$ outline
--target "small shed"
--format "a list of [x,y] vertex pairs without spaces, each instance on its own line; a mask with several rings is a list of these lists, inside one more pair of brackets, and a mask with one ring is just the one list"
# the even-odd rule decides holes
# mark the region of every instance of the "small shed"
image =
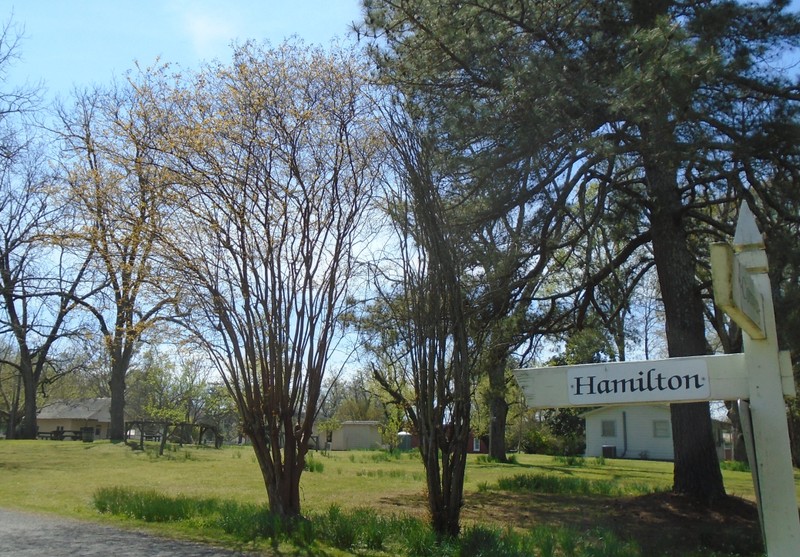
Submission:
[[330,450],[376,449],[381,447],[381,436],[378,421],[344,421],[339,428],[332,432]]
[[[582,414],[586,421],[586,446],[585,457],[596,457],[661,460],[670,461],[674,460],[674,454],[670,408],[668,404],[651,404],[643,405],[605,406]],[[725,433],[728,424],[714,420],[712,424],[719,458],[723,461],[729,454],[730,435]]]
[[59,431],[77,432],[89,427],[93,428],[94,439],[107,439],[110,422],[110,412],[111,398],[94,398],[92,399],[85,399],[58,401],[48,404],[41,409],[37,415],[37,424],[40,433]]

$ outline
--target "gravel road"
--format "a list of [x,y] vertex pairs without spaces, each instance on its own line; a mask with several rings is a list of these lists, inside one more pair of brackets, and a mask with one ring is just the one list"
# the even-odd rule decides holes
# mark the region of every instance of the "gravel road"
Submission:
[[176,541],[144,533],[121,530],[111,527],[59,517],[0,509],[0,557],[31,557],[93,556],[134,557],[166,556],[173,557],[228,557],[245,554],[190,542]]

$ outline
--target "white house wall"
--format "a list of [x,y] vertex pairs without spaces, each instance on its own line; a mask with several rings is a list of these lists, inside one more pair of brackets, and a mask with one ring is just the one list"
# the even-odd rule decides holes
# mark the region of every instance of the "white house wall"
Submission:
[[[602,457],[604,446],[615,446],[617,458],[668,460],[674,460],[673,442],[671,432],[669,407],[657,405],[643,405],[639,406],[614,406],[602,408],[584,415],[586,422],[586,457]],[[666,421],[666,437],[654,437],[654,421]],[[613,421],[615,425],[615,436],[602,436],[602,421]]]

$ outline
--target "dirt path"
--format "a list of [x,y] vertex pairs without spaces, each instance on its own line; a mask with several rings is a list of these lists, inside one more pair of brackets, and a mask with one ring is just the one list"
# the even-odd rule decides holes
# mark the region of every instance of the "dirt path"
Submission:
[[0,557],[42,557],[83,556],[144,557],[158,556],[171,557],[229,557],[245,554],[195,543],[176,541],[138,532],[125,531],[106,526],[64,518],[0,509]]

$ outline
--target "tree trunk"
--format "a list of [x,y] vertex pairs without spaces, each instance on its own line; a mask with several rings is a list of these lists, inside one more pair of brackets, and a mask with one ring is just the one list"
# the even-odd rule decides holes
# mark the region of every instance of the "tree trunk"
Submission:
[[23,405],[24,411],[18,438],[23,439],[36,439],[38,431],[37,422],[37,408],[36,391],[38,383],[31,368],[26,370],[21,370],[21,375],[23,383],[24,401]]
[[796,397],[789,402],[788,423],[790,438],[790,448],[793,462],[795,467],[800,467],[800,404]]
[[124,442],[126,437],[125,426],[125,396],[126,384],[125,369],[115,362],[112,366],[111,378],[109,383],[111,397],[109,435],[112,442]]
[[[676,182],[674,167],[666,157],[645,157],[645,169],[652,200],[650,219],[653,251],[664,305],[669,357],[678,357],[706,354],[705,327],[700,289],[695,280],[695,261],[689,249],[683,217],[680,195]],[[688,495],[708,503],[725,494],[719,462],[713,437],[709,406],[707,402],[671,405],[674,458],[674,491]]]
[[19,374],[16,379],[16,386],[12,395],[12,400],[9,409],[9,420],[7,425],[6,436],[7,439],[17,439],[17,430],[19,415],[19,405],[22,394],[22,379]]
[[[490,404],[489,449],[489,457],[499,462],[507,462],[505,435],[509,405],[506,401],[504,395],[497,395],[491,397]],[[494,388],[490,387],[493,395],[495,392]]]
[[[732,455],[733,460],[739,462],[747,462],[747,456],[743,433],[742,430],[740,417],[738,411],[737,403],[733,402],[727,404],[727,416],[731,423],[733,432],[732,447],[733,454]],[[790,432],[791,430],[791,421],[790,423]]]
[[505,436],[508,410],[509,406],[506,400],[507,390],[506,378],[507,344],[493,337],[492,341],[493,345],[488,351],[484,359],[489,382],[489,387],[487,399],[489,410],[489,457],[499,462],[507,462]]
[[277,429],[271,433],[264,427],[256,425],[255,427],[245,427],[245,431],[250,439],[261,471],[268,498],[270,513],[283,518],[295,518],[300,516],[301,511],[300,488],[300,480],[304,465],[304,455],[297,453],[297,442],[292,437],[292,431],[285,435],[282,443]]

